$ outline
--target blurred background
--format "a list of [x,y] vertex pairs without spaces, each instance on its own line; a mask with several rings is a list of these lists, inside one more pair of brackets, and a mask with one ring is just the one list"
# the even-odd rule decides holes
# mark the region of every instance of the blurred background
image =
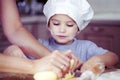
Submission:
[[[96,43],[97,45],[112,51],[116,53],[119,57],[120,55],[120,21],[120,0],[88,0],[88,1],[91,5],[93,8],[95,12],[94,16],[92,20],[88,26],[87,28],[80,33],[81,34],[76,37],[79,39],[85,39],[90,40]],[[27,29],[34,35],[36,39],[41,38],[48,38],[50,36],[49,33],[46,28],[46,19],[43,14],[42,12],[43,8],[43,6],[47,0],[17,0],[16,5],[17,3],[18,8],[21,18],[21,20],[25,27]],[[3,33],[2,28],[1,26],[0,28],[0,49],[1,53],[8,45],[10,45],[9,41],[6,38]],[[116,65],[119,67],[120,67],[120,64]]]

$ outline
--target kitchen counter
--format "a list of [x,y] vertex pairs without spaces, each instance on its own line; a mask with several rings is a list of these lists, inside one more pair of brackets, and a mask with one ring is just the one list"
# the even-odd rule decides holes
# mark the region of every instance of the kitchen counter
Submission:
[[[34,80],[32,75],[22,74],[8,73],[0,73],[0,80]],[[108,70],[107,70],[96,79],[97,80],[119,80],[120,78],[120,69],[110,69]],[[72,80],[74,79],[69,79]],[[75,80],[76,80],[76,79],[75,78]]]
[[95,14],[93,18],[93,20],[108,20],[111,21],[109,20],[116,21],[120,21],[120,13],[103,13],[99,14]]
[[[104,23],[104,24],[109,22],[109,24],[115,24],[116,26],[116,24],[119,25],[120,25],[120,13],[113,13],[115,14],[111,13],[101,13],[99,14],[95,14],[91,22],[92,23]],[[44,15],[41,15],[37,16],[27,16],[21,17],[22,22],[25,23],[34,23],[39,22],[37,23],[42,22],[46,22],[46,19]]]
[[39,16],[27,16],[21,17],[21,21],[24,23],[28,23],[41,22],[46,22],[46,20],[45,16],[41,15]]
[[[92,20],[101,20],[114,21],[120,21],[120,13],[101,13],[99,14],[95,14]],[[46,19],[44,15],[41,15],[37,16],[27,16],[21,17],[22,22],[36,22],[34,21],[40,22],[38,21],[42,22],[46,21]]]

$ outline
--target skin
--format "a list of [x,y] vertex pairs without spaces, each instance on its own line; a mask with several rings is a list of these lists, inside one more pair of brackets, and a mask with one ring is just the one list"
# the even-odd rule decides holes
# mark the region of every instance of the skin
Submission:
[[[65,65],[69,67],[69,64],[68,64],[70,60],[68,57],[65,57],[71,53],[68,51],[63,54],[65,55],[60,55],[62,54],[58,51],[54,51],[51,55],[50,53],[49,56],[46,56],[40,59],[32,60],[24,58],[19,57],[11,56],[0,54],[0,62],[1,60],[0,65],[0,71],[3,72],[10,72],[19,73],[30,74],[34,74],[38,72],[47,71],[55,71],[53,72],[57,73],[58,77],[62,77],[63,75],[63,71],[65,74],[66,69],[68,69],[67,67],[63,69],[62,70],[60,66]],[[60,57],[57,57],[58,56]]]
[[74,38],[79,32],[77,25],[73,20],[66,15],[58,14],[56,15],[55,15],[51,18],[49,24],[50,22],[49,29],[53,38],[55,39],[56,43],[63,45],[68,45],[72,43]]
[[[0,17],[3,29],[4,32],[9,41],[14,45],[12,46],[11,46],[4,51],[4,55],[2,54],[0,54],[0,71],[4,72],[11,72],[24,73],[33,74],[39,71],[51,70],[57,73],[58,76],[61,77],[66,73],[69,71],[70,62],[70,58],[67,56],[71,56],[75,61],[75,64],[78,63],[78,59],[73,55],[71,51],[65,52],[64,53],[68,55],[60,54],[62,53],[58,51],[52,52],[54,54],[50,54],[51,52],[40,43],[38,43],[38,41],[25,29],[20,20],[19,14],[17,8],[15,0],[0,0]],[[37,60],[28,60],[24,54],[22,53],[27,53],[27,54],[32,56],[36,58],[38,58]],[[64,67],[62,68],[60,67],[64,65]],[[51,58],[52,59],[52,63],[51,60]],[[44,66],[43,67],[43,68],[40,67]],[[59,55],[59,59],[58,57]],[[41,58],[40,60],[39,58]],[[49,59],[50,61],[48,61]],[[9,64],[10,63],[12,64]]]
[[[78,29],[77,25],[69,16],[62,14],[56,14],[52,16],[49,21],[49,29],[51,33],[52,36],[56,42],[57,43],[61,45],[68,45],[72,43],[74,38],[80,31]],[[117,55],[114,53],[109,51],[109,52],[106,53],[101,55],[95,56],[94,56],[87,61],[88,62],[82,63],[81,62],[82,67],[81,65],[81,72],[83,72],[87,70],[92,70],[96,65],[97,64],[101,62],[102,63],[104,64],[102,65],[108,66],[112,66],[116,64],[119,60]]]
[[1,17],[1,21],[3,28],[4,33],[5,35],[12,44],[16,44],[17,45],[21,48],[24,53],[28,54],[37,58],[40,58],[47,55],[48,54],[50,54],[50,51],[35,39],[32,34],[25,29],[22,24],[20,20],[19,14],[17,9],[16,2],[15,0],[0,0],[0,9],[1,7],[0,15],[2,15]]
[[[97,64],[102,63],[101,67],[102,66],[107,66],[105,67],[113,66],[119,62],[119,58],[118,57],[115,53],[111,52],[107,52],[107,53],[101,55],[95,56],[94,56],[91,58],[86,62],[85,62],[81,68],[81,72],[85,72],[87,70],[93,70],[93,69]],[[98,73],[97,71],[97,74],[101,73],[104,69],[105,68],[101,69]],[[95,71],[95,73],[96,73],[96,72]]]
[[[76,57],[74,57],[73,52],[70,50],[68,50],[64,52],[57,51],[53,51],[52,54],[46,56],[50,57],[48,59],[43,57],[44,58],[42,58],[39,60],[38,61],[38,65],[35,67],[39,67],[37,70],[38,72],[40,67],[40,70],[46,71],[44,70],[52,71],[56,72],[59,77],[63,76],[70,71],[73,71],[75,66],[75,70],[77,68],[79,63],[80,63],[78,59],[77,64],[75,62],[71,64],[70,62],[72,58],[72,61],[75,61]],[[5,49],[3,53],[4,53],[4,55],[17,57],[20,58],[28,59],[24,54],[20,48],[16,45],[13,45],[9,46],[9,47]],[[53,63],[51,64],[55,67],[52,69],[50,67],[50,66],[51,65],[47,66],[51,61]],[[20,65],[16,65],[18,66],[15,65],[13,66],[16,66],[16,68]],[[7,66],[7,67],[9,71],[9,66]],[[19,63],[17,62],[13,61],[16,63]],[[43,61],[40,62],[40,60],[41,60]],[[56,54],[53,53],[57,52],[56,53]],[[37,60],[33,59],[36,61],[37,61]],[[6,63],[6,61],[3,62]],[[55,68],[57,67],[58,69]],[[12,65],[14,64],[10,64]],[[2,66],[1,64],[0,66]],[[23,68],[22,66],[21,68]],[[71,66],[72,65],[74,66]]]
[[[61,77],[63,73],[67,73],[68,71],[68,67],[69,64],[70,58],[67,57],[69,56],[73,58],[74,58],[75,62],[74,67],[77,66],[77,63],[82,64],[82,62],[78,61],[78,59],[74,56],[70,54],[72,53],[71,51],[65,52],[63,52],[68,54],[66,55],[62,55],[58,53],[62,53],[58,51],[53,54],[49,54],[50,52],[45,49],[44,46],[41,45],[41,49],[36,39],[29,33],[27,31],[23,26],[20,20],[20,18],[16,7],[15,0],[0,0],[0,6],[2,6],[0,13],[2,25],[3,25],[3,29],[5,34],[9,40],[12,44],[17,44],[19,47],[24,53],[28,53],[28,54],[37,58],[43,57],[44,56],[46,57],[39,60],[34,60],[32,61],[27,59],[19,58],[21,57],[17,58],[12,56],[1,55],[0,53],[0,65],[1,63],[0,67],[1,71],[6,71],[26,73],[28,70],[28,73],[36,73],[38,71],[48,70],[52,70],[59,74],[57,75],[60,77]],[[55,36],[56,38],[56,42],[63,45],[64,44],[68,45],[72,43],[73,40],[71,39],[76,35],[69,36],[71,35],[66,34],[65,33],[65,37],[61,32],[60,36]],[[76,30],[74,34],[77,34],[79,32],[77,28],[74,25],[74,29]],[[113,58],[113,56],[114,55],[109,54],[112,55],[108,57],[108,54],[107,57],[109,58]],[[106,54],[104,57],[100,57],[101,60],[105,58],[106,56]],[[60,29],[63,33],[64,31],[64,26],[62,31],[62,28]],[[48,61],[49,59],[50,61],[51,64],[48,64]],[[64,65],[65,67],[61,69],[61,66]],[[109,61],[105,60],[106,62],[105,61],[106,65],[108,62]],[[56,56],[61,56],[60,55],[62,56],[59,58]],[[65,42],[63,39],[61,38],[65,38]],[[8,65],[7,64],[7,63],[12,63]],[[39,68],[42,66],[43,66],[43,68]],[[52,68],[48,66],[53,66]],[[20,62],[19,66],[18,63],[18,62]],[[109,64],[112,65],[113,63],[111,63]],[[73,20],[71,21],[75,23]],[[51,31],[51,27],[49,27],[50,29]],[[66,35],[68,35],[68,37],[66,37]],[[32,43],[32,45],[30,44],[28,43]],[[48,55],[50,56],[46,56],[44,55]],[[116,60],[114,63],[116,62],[118,61]],[[71,40],[70,41],[70,42],[67,41]],[[115,58],[116,56],[116,55],[114,56]],[[53,60],[50,60],[51,58]],[[57,63],[56,61],[57,61],[59,62]],[[91,63],[90,61],[89,65]],[[68,64],[68,65],[66,65],[65,64]],[[34,67],[37,66],[36,68]],[[8,6],[9,4],[9,8]],[[65,20],[64,22],[66,22]],[[36,46],[37,44],[37,48]],[[53,56],[54,54],[55,56]],[[55,59],[59,59],[57,60]],[[86,64],[88,64],[87,62]],[[26,68],[27,66],[27,70]],[[63,25],[63,22],[62,23]],[[66,28],[65,29],[66,31]],[[15,30],[12,30],[13,29]],[[60,40],[61,39],[63,40]],[[41,51],[42,50],[44,51]],[[62,73],[59,73],[60,72]]]
[[[19,46],[19,47],[22,51],[23,52],[36,58],[40,58],[47,55],[51,53],[49,50],[40,43],[33,37],[31,33],[26,30],[20,20],[20,18],[17,8],[15,0],[0,0],[0,5],[1,3],[0,8],[0,15],[2,15],[1,17],[1,21],[3,28],[5,34],[10,42],[14,45],[14,44],[18,46]],[[74,59],[76,65],[79,61],[75,55],[71,54],[70,56]],[[77,67],[73,67],[74,69]]]

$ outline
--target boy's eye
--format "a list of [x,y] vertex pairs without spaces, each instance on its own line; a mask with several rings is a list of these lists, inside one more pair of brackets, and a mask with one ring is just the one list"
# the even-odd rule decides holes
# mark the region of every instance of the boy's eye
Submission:
[[73,27],[75,25],[71,24],[67,24],[68,27]]
[[52,24],[54,25],[58,25],[61,24],[57,21],[53,21]]
[[53,23],[53,25],[59,25],[59,23]]

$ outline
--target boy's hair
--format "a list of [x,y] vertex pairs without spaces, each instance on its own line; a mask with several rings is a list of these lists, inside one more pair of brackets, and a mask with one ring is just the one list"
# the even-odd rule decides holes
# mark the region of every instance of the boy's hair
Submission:
[[56,14],[64,14],[69,16],[70,17],[77,23],[79,30],[83,30],[88,24],[92,18],[94,13],[91,7],[87,1],[85,0],[48,0],[44,6],[43,12],[44,14],[47,18],[47,22],[49,22],[49,20],[51,17],[52,16]]

